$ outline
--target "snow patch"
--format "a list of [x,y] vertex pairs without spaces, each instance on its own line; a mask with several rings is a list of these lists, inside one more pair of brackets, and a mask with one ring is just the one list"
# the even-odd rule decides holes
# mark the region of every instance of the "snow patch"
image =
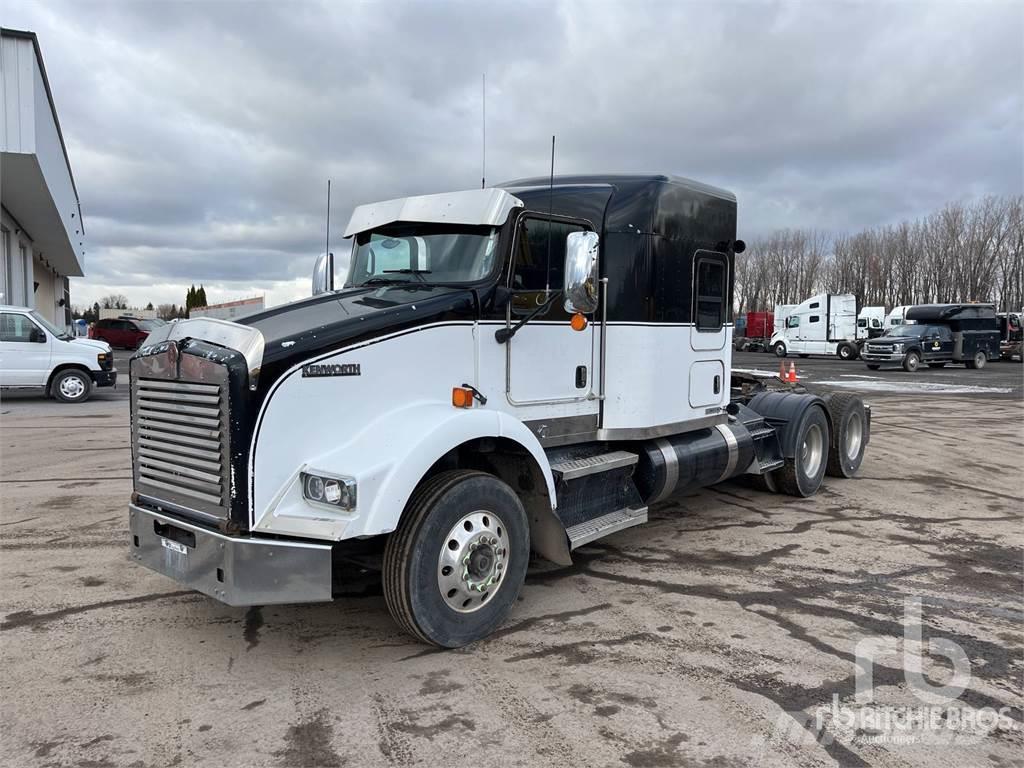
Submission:
[[944,384],[933,382],[906,382],[875,380],[859,380],[855,381],[831,380],[829,381],[815,381],[814,385],[852,388],[877,392],[951,394],[1005,394],[1013,392],[1012,388],[990,387],[967,385]]

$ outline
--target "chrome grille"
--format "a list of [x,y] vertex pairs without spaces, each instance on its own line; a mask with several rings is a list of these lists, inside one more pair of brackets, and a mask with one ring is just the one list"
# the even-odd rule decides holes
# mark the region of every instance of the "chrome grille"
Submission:
[[222,518],[227,513],[228,439],[226,390],[219,384],[148,378],[139,378],[133,381],[134,451],[136,491]]

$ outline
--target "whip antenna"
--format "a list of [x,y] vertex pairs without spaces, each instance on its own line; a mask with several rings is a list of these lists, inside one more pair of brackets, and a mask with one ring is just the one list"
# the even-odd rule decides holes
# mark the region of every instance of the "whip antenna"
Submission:
[[553,215],[553,197],[554,175],[555,143],[555,137],[553,134],[551,148],[551,160],[549,190],[549,213],[547,247],[546,286],[545,291],[548,296],[550,293],[550,274],[553,221],[550,219]]
[[486,176],[486,73],[482,73],[482,170],[481,189],[486,188],[485,178]]
[[327,284],[328,290],[333,290],[334,286],[334,269],[333,256],[330,251],[329,243],[330,239],[330,209],[331,187],[331,180],[327,179],[327,199],[326,222],[326,233],[325,252],[327,255]]

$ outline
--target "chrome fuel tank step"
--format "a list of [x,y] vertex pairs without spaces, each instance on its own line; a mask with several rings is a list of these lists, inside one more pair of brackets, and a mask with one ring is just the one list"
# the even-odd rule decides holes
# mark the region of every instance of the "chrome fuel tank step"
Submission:
[[566,529],[570,544],[570,549],[574,549],[623,529],[648,522],[648,511],[647,506],[637,508],[626,508],[617,510],[570,527]]

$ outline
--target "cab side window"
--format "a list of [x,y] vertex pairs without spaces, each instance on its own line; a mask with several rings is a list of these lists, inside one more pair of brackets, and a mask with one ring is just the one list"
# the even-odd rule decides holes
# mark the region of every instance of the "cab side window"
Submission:
[[727,286],[727,263],[722,257],[709,253],[704,257],[698,256],[695,266],[694,305],[694,321],[698,330],[717,331],[725,324],[727,315],[726,308]]
[[932,328],[933,333],[935,333],[941,341],[952,341],[952,332],[948,326],[938,326]]
[[[586,231],[582,225],[527,217],[520,224],[517,240],[515,264],[512,275],[512,310],[514,314],[525,315],[542,305],[551,297],[551,293],[563,288],[567,236],[571,233]],[[547,314],[552,315],[564,314],[561,301],[555,301]]]
[[800,326],[800,320],[799,316],[791,316],[787,318],[786,325],[787,328],[794,328]]
[[37,326],[25,316],[17,313],[1,313],[0,318],[0,342],[33,342],[32,333],[33,329],[38,330]]

